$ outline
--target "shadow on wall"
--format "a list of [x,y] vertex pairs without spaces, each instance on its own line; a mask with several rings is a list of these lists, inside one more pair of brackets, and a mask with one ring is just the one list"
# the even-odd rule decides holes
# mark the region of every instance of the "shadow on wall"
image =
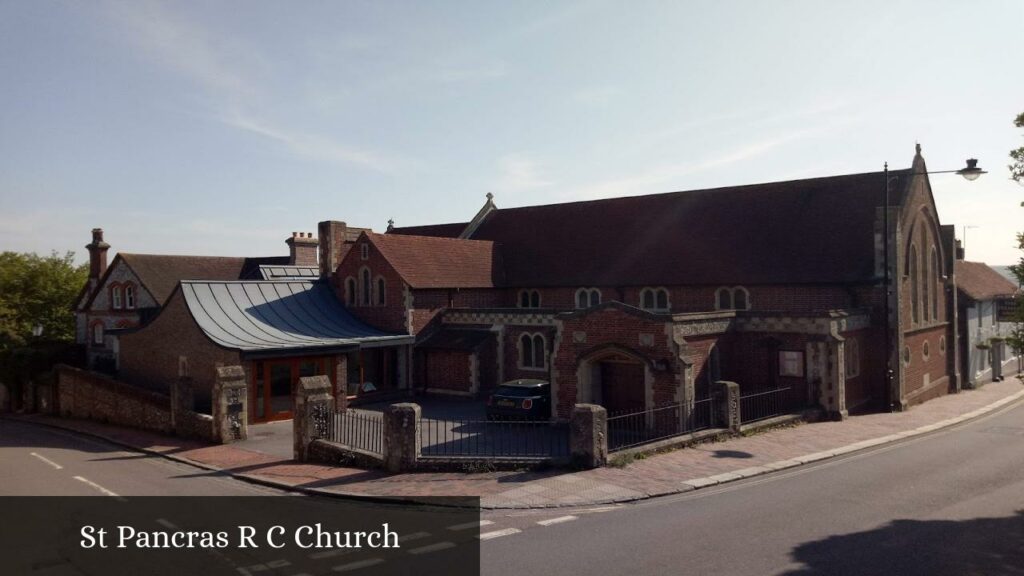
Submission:
[[875,530],[832,537],[798,546],[792,554],[794,560],[803,564],[803,568],[785,573],[791,576],[827,575],[832,576],[861,576],[869,574],[888,574],[904,576],[946,576],[975,574],[989,576],[1024,576],[1024,511],[1019,511],[1011,517],[983,518],[959,521],[945,520],[920,521],[914,520],[898,520]]

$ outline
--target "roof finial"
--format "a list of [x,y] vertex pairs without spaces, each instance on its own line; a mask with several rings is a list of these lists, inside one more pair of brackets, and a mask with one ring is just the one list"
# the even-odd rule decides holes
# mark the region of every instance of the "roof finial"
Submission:
[[494,196],[491,192],[489,192],[485,194],[488,202],[492,201]]
[[390,218],[387,222],[387,231],[390,232],[394,229],[394,220]]
[[916,142],[915,145],[916,150],[916,154],[919,155],[921,154],[921,146],[919,142]]

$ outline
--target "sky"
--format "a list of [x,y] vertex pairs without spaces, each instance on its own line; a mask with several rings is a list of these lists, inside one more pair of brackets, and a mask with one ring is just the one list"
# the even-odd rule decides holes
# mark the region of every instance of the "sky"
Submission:
[[491,191],[499,208],[795,179],[909,167],[918,141],[930,171],[958,169],[972,156],[990,173],[971,184],[950,173],[930,176],[941,222],[967,234],[967,258],[999,265],[1019,260],[1014,233],[1024,229],[1024,187],[1008,179],[1008,151],[1024,144],[1024,130],[1013,127],[1013,118],[1024,109],[1024,1],[819,2],[643,1],[390,2],[386,1],[98,1],[0,0],[0,250],[75,252],[83,262],[91,228],[102,227],[113,252],[258,256],[287,254],[284,238],[329,219],[383,231],[391,218],[399,226],[470,220]]

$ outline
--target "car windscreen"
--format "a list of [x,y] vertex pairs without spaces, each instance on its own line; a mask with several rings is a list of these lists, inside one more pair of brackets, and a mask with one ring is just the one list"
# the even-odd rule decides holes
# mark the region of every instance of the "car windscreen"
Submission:
[[543,388],[527,388],[523,387],[501,386],[495,390],[494,395],[509,397],[527,397],[544,395]]

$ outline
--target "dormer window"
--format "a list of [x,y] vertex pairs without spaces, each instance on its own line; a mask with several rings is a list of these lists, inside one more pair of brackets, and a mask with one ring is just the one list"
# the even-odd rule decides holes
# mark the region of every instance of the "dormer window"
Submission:
[[521,290],[519,294],[518,307],[523,308],[540,308],[541,302],[540,294],[538,290]]
[[643,288],[640,294],[641,308],[647,311],[654,312],[669,312],[670,306],[668,291],[664,288]]
[[369,248],[367,243],[362,243],[360,249],[361,259],[365,261],[369,259]]
[[599,289],[595,288],[579,288],[576,293],[576,309],[584,309],[599,305],[601,302],[601,293]]

